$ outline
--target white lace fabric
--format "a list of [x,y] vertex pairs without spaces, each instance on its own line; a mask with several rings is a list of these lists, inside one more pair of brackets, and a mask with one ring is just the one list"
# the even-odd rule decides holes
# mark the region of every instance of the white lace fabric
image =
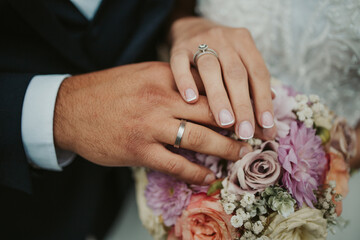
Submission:
[[308,94],[313,93],[318,94],[330,108],[339,115],[347,118],[350,124],[355,125],[360,118],[360,0],[273,0],[269,1],[253,0],[198,0],[197,7],[199,14],[215,22],[232,27],[245,27],[250,30],[257,46],[263,56],[272,75],[298,90]]

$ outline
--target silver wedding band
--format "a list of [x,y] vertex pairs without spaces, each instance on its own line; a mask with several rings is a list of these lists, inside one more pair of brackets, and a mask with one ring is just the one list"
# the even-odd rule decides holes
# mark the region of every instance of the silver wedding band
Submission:
[[197,65],[197,62],[200,57],[206,54],[211,54],[215,56],[217,58],[218,58],[218,54],[212,49],[208,48],[208,45],[206,44],[200,44],[198,47],[198,51],[194,54],[193,59],[194,64]]
[[177,134],[176,139],[174,145],[175,148],[179,148],[180,146],[181,141],[185,130],[186,120],[182,119],[180,122],[179,128]]

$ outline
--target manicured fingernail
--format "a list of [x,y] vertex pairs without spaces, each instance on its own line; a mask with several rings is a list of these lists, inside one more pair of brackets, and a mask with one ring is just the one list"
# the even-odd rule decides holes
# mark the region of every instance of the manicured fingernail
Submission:
[[197,97],[195,91],[192,89],[190,88],[186,90],[185,93],[185,97],[187,102],[189,102],[195,100]]
[[234,123],[234,118],[230,112],[228,110],[224,109],[220,111],[219,116],[220,122],[222,126],[230,125],[230,124]]
[[262,127],[265,128],[272,128],[274,126],[274,122],[273,115],[269,112],[267,111],[262,114],[262,120],[261,118],[262,123]]
[[254,132],[252,125],[249,121],[243,121],[239,126],[239,137],[244,140],[253,138]]
[[276,98],[277,94],[276,90],[275,89],[271,87],[271,90],[274,95],[274,100]]
[[208,185],[210,184],[216,179],[214,174],[213,173],[209,173],[205,178],[203,182],[204,185]]
[[239,157],[242,158],[248,153],[252,151],[247,147],[246,148],[245,146],[241,148],[239,153]]

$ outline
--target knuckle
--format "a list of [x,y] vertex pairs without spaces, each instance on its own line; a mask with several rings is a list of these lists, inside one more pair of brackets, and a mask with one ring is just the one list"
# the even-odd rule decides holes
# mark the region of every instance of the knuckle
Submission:
[[188,131],[187,140],[188,144],[194,147],[194,148],[198,148],[205,144],[206,136],[205,131],[198,129],[190,129],[189,133]]
[[232,63],[230,68],[224,72],[226,78],[233,80],[247,80],[248,77],[246,69],[242,66],[237,65],[233,64]]
[[138,95],[140,99],[142,105],[149,105],[151,106],[158,105],[156,106],[163,105],[171,100],[170,94],[166,90],[161,88],[156,85],[152,84],[148,84],[138,91]]
[[255,81],[270,81],[271,76],[267,68],[263,66],[259,67],[254,67],[254,69],[251,74]]
[[209,28],[208,32],[210,36],[218,37],[222,37],[224,34],[224,28],[222,27],[214,27],[210,29]]
[[179,176],[181,172],[182,173],[184,169],[184,168],[183,164],[178,161],[174,160],[169,160],[165,165],[165,169],[170,173],[175,176]]
[[237,32],[240,36],[244,38],[248,38],[252,39],[252,36],[250,30],[246,28],[239,28],[238,27]]

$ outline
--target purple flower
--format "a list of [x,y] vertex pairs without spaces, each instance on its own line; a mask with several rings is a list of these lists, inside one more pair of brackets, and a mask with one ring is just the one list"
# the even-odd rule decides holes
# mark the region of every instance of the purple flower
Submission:
[[280,145],[278,149],[279,160],[284,170],[283,173],[282,182],[296,200],[299,206],[301,207],[304,201],[309,207],[314,207],[312,203],[317,201],[313,191],[318,189],[318,186],[323,182],[323,176],[327,161],[326,159],[324,150],[321,144],[322,142],[320,138],[315,135],[315,130],[311,128],[307,128],[304,124],[293,121],[290,126],[290,132],[288,136],[279,140]]
[[274,87],[274,88],[276,92],[276,96],[273,102],[275,120],[275,124],[277,128],[277,137],[281,138],[287,136],[289,132],[290,128],[290,123],[295,120],[296,120],[296,116],[292,111],[295,106],[296,102],[293,96],[288,96],[289,92],[286,88],[279,86],[276,87]]
[[171,226],[175,224],[177,219],[189,203],[192,192],[185,183],[176,179],[175,178],[156,171],[152,171],[147,173],[148,180],[148,184],[145,191],[145,197],[146,197],[148,206],[153,210],[154,214],[158,216],[161,215],[163,219],[166,226]]

